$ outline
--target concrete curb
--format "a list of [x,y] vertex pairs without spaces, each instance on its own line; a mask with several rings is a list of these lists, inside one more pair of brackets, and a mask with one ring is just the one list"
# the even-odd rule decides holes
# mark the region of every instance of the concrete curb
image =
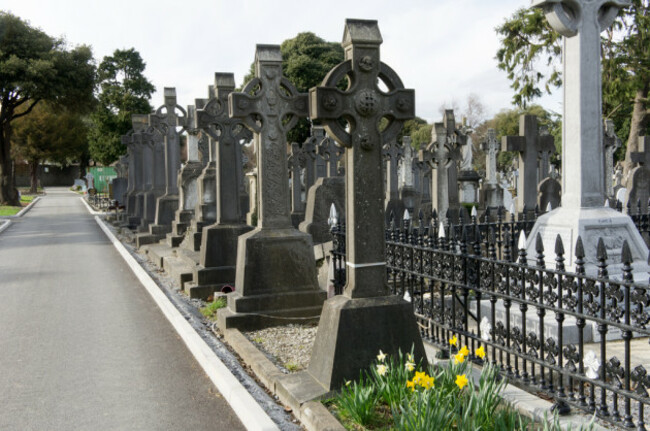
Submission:
[[81,201],[86,207],[90,214],[95,215],[95,216],[104,214],[104,213],[93,210],[86,201],[83,196],[78,197]]
[[291,407],[294,414],[308,431],[344,431],[345,429],[323,404],[318,401],[309,401],[301,404],[289,391],[280,389],[280,381],[289,376],[284,374],[237,329],[229,329],[224,332],[224,339],[253,371],[264,385],[279,398],[282,403]]
[[2,219],[6,218],[10,219],[13,218],[17,218],[21,217],[27,213],[41,198],[42,197],[38,196],[27,206],[20,210],[17,214],[8,216],[2,216]]
[[277,426],[244,387],[230,372],[227,368],[169,300],[154,281],[130,254],[99,217],[95,215],[95,220],[139,280],[154,300],[165,316],[177,332],[201,367],[231,407],[247,430],[280,430]]
[[0,220],[0,233],[1,233],[8,228],[11,224],[11,220]]

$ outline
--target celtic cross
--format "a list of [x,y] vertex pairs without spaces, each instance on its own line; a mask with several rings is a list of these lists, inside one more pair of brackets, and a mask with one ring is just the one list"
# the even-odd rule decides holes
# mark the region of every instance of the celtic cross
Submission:
[[259,203],[258,214],[258,228],[292,228],[288,205],[289,199],[287,168],[287,150],[286,134],[296,123],[299,117],[307,117],[307,94],[298,93],[293,84],[283,76],[281,67],[282,57],[279,45],[257,45],[255,63],[255,78],[248,82],[241,93],[231,93],[229,97],[229,108],[230,116],[241,120],[254,134],[257,157]]
[[[175,88],[164,87],[164,104],[157,109],[155,113],[149,115],[149,124],[155,128],[164,138],[165,180],[165,196],[175,195],[178,193],[177,174],[180,167],[180,145],[179,134],[175,127],[182,127],[186,126],[186,119],[187,115],[185,109],[177,104],[176,93]],[[181,115],[177,115],[176,110],[180,111]]]
[[204,131],[216,142],[214,156],[217,168],[216,185],[216,224],[238,224],[241,218],[239,203],[239,184],[236,172],[237,160],[237,151],[242,151],[238,141],[251,135],[240,120],[230,118],[228,111],[228,98],[235,87],[234,75],[230,73],[215,73],[214,97],[210,98],[202,109],[197,109],[197,126]]
[[[341,145],[346,147],[345,168],[346,183],[347,259],[347,283],[344,294],[350,298],[366,298],[387,295],[384,249],[384,219],[383,192],[382,151],[383,144],[395,139],[404,122],[414,117],[414,90],[406,90],[397,74],[388,66],[380,61],[380,46],[382,38],[376,21],[355,20],[347,19],[342,43],[345,53],[345,61],[332,69],[324,79],[321,86],[310,89],[310,118],[320,120],[329,134]],[[345,91],[338,89],[336,85],[347,77],[349,86]],[[385,84],[388,92],[384,92],[376,86],[379,79]],[[379,128],[382,117],[388,120],[383,132]],[[342,124],[342,120],[348,123],[348,129]]]

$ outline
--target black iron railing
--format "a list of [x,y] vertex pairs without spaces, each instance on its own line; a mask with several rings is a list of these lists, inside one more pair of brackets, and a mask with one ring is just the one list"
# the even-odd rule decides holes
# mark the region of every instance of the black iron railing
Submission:
[[[649,337],[650,293],[646,277],[641,284],[633,281],[632,258],[628,244],[624,243],[622,253],[622,274],[616,280],[608,275],[607,253],[603,241],[599,241],[597,253],[597,275],[585,276],[585,255],[581,239],[576,243],[574,272],[565,271],[564,245],[558,235],[555,250],[555,268],[546,268],[542,239],[537,237],[536,254],[532,265],[525,249],[513,248],[512,241],[526,225],[503,226],[498,223],[484,226],[477,222],[462,226],[444,227],[444,235],[434,223],[413,227],[407,220],[401,228],[389,227],[386,233],[386,264],[389,285],[393,293],[411,301],[424,338],[446,351],[450,351],[449,339],[455,336],[470,349],[473,361],[481,362],[475,352],[482,346],[487,353],[484,360],[499,366],[510,381],[537,393],[541,392],[552,398],[560,410],[567,410],[572,406],[593,413],[606,420],[630,428],[645,429],[644,409],[649,403],[650,378],[641,359],[633,363],[631,345],[640,337]],[[341,293],[345,284],[345,225],[333,225],[333,256],[335,293]],[[611,338],[619,338],[620,353],[611,354]]]

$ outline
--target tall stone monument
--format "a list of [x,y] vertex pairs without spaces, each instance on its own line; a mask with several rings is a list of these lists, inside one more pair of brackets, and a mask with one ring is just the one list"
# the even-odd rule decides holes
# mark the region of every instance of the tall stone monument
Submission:
[[386,224],[390,222],[391,213],[397,222],[401,221],[405,208],[404,204],[399,197],[398,180],[398,168],[401,161],[403,160],[404,152],[403,146],[395,139],[383,145],[382,153],[386,164],[385,212]]
[[320,311],[326,294],[318,288],[313,244],[310,236],[293,228],[289,211],[289,201],[286,132],[296,124],[298,118],[307,116],[307,94],[298,94],[292,83],[282,76],[282,56],[278,45],[257,45],[255,60],[255,78],[248,82],[241,93],[230,93],[229,98],[229,117],[241,120],[254,134],[257,151],[258,191],[257,228],[239,237],[237,251],[235,291],[228,296],[228,307],[218,312],[218,323],[221,328],[236,327],[256,327],[283,323],[282,317],[317,316]]
[[[404,121],[414,117],[414,90],[405,90],[398,75],[387,65],[380,61],[379,48],[382,41],[377,22],[347,19],[342,42],[346,60],[331,70],[320,86],[310,90],[310,118],[321,121],[330,135],[345,149],[346,203],[347,233],[346,237],[347,281],[343,294],[327,300],[324,306],[307,374],[297,377],[317,382],[305,387],[328,391],[338,388],[347,380],[358,379],[361,370],[366,369],[380,350],[392,354],[414,350],[416,362],[426,357],[411,305],[399,296],[392,296],[387,285],[385,255],[383,189],[376,186],[383,183],[382,160],[382,145],[395,139]],[[351,80],[345,92],[337,88],[337,84],[346,76]],[[353,128],[348,132],[341,124],[341,118],[352,119]],[[378,130],[378,125],[383,116],[390,121],[382,133]],[[383,81],[389,91],[384,92],[377,87],[378,78]]]
[[186,285],[185,290],[192,297],[200,297],[205,298],[226,284],[234,284],[237,253],[238,237],[253,228],[243,223],[241,214],[237,165],[238,161],[237,152],[241,150],[239,140],[250,136],[250,132],[245,128],[240,120],[231,119],[228,114],[228,97],[236,87],[233,73],[215,73],[214,95],[203,108],[197,111],[198,122],[206,133],[214,140],[216,175],[215,187],[216,207],[216,219],[214,224],[204,227],[201,240],[199,265],[193,269],[193,282]]
[[[612,24],[620,8],[629,5],[631,1],[615,0],[534,0],[533,7],[542,7],[551,26],[563,36],[564,87],[562,161],[562,206],[540,217],[532,230],[527,250],[530,256],[535,256],[535,239],[538,233],[542,238],[545,250],[553,250],[555,239],[558,234],[562,237],[567,252],[565,256],[567,269],[575,268],[574,250],[578,235],[583,239],[587,273],[595,273],[597,264],[596,251],[599,238],[603,238],[609,260],[608,270],[611,276],[621,271],[621,245],[627,240],[634,260],[633,267],[636,271],[647,271],[648,249],[631,219],[611,208],[604,207],[605,198],[603,129],[602,124],[602,89],[600,55],[600,33]],[[547,264],[552,265],[553,253],[547,253]]]
[[416,189],[414,185],[414,172],[413,168],[414,154],[414,150],[411,143],[411,136],[403,136],[402,141],[404,152],[402,163],[399,168],[399,196],[405,207],[411,214],[415,214],[416,202]]

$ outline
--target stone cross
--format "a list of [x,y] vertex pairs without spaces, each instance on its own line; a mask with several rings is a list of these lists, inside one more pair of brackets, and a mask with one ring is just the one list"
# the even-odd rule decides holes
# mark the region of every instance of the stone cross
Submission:
[[601,49],[600,33],[613,24],[620,8],[630,5],[631,0],[533,0],[533,6],[543,8],[550,26],[564,36],[563,43],[564,70],[563,77],[564,85],[562,173],[562,206],[574,208],[602,207],[605,199],[604,164],[602,125],[602,85],[600,61]]
[[[550,161],[551,155],[555,153],[556,151],[554,139],[544,138],[540,140],[538,154],[539,158],[538,175],[537,180],[538,184],[550,175]],[[549,135],[548,128],[547,126],[539,126],[539,135],[543,137]]]
[[605,189],[607,197],[614,197],[614,186],[613,182],[614,168],[614,153],[621,147],[622,143],[616,134],[614,128],[614,123],[611,119],[604,122],[603,137],[603,142],[605,150],[605,165],[604,169],[605,175],[604,177],[605,181]]
[[196,111],[195,105],[188,105],[187,110],[187,161],[199,161],[199,132],[198,128],[194,127],[195,123]]
[[411,136],[405,136],[402,138],[403,144],[403,150],[404,152],[402,162],[399,168],[399,188],[410,187],[414,187],[413,162],[413,149],[411,143]]
[[[376,21],[349,20],[346,23],[343,41],[346,61],[334,68],[326,77],[322,86],[310,89],[310,115],[312,119],[321,121],[330,136],[346,148],[345,167],[346,184],[347,256],[347,283],[343,294],[350,298],[367,298],[387,295],[384,241],[384,214],[382,188],[377,186],[383,183],[382,172],[383,143],[394,141],[404,121],[414,117],[414,90],[405,90],[399,76],[379,59],[379,46],[382,41]],[[346,76],[353,79],[349,90],[344,93],[336,87],[337,83]],[[339,122],[339,118],[351,118],[355,128],[349,133]],[[390,121],[382,133],[378,128],[378,123],[385,115]],[[382,79],[388,89],[387,94],[377,89],[377,79]]]
[[319,160],[321,163],[324,171],[324,162],[321,156],[317,152],[318,144],[325,138],[325,132],[323,128],[319,126],[313,126],[311,136],[303,143],[302,147],[305,153],[306,158],[305,175],[304,181],[305,183],[305,190],[308,190],[315,182],[318,176]]
[[486,155],[486,184],[495,185],[498,183],[497,174],[497,156],[500,148],[500,144],[496,137],[496,130],[491,128],[487,132],[487,139],[481,146]]
[[502,137],[502,151],[516,151],[518,154],[518,164],[519,174],[517,178],[517,197],[516,212],[522,212],[525,206],[528,210],[532,210],[536,206],[537,188],[537,168],[538,154],[541,148],[547,148],[554,145],[554,138],[549,135],[540,135],[538,126],[537,117],[534,115],[521,115],[519,120],[519,136],[506,136]]
[[398,143],[396,139],[383,145],[382,154],[387,164],[386,176],[387,176],[385,199],[386,203],[399,198],[398,181],[398,166],[403,157],[404,153],[403,146]]
[[237,165],[238,161],[237,152],[242,150],[238,141],[251,135],[240,120],[230,118],[228,111],[228,98],[235,87],[234,75],[230,73],[215,73],[214,97],[209,100],[203,109],[197,110],[197,117],[198,125],[216,142],[215,151],[215,159],[217,168],[216,185],[216,203],[217,207],[216,224],[238,224],[241,219],[239,187],[239,179],[237,175]]
[[305,211],[304,204],[302,200],[302,187],[301,176],[303,169],[306,169],[308,156],[303,148],[298,143],[294,142],[291,145],[291,153],[288,160],[289,170],[291,177],[291,207],[292,213],[300,213]]
[[[155,128],[164,136],[165,160],[165,195],[175,195],[178,193],[177,175],[180,167],[180,147],[179,134],[175,127],[182,127],[186,126],[186,122],[187,114],[184,108],[177,104],[176,93],[176,88],[164,87],[164,104],[157,109],[155,113],[149,115],[149,122]],[[178,108],[182,115],[175,113]]]
[[258,184],[259,191],[258,228],[288,228],[292,226],[288,207],[289,197],[287,175],[286,132],[295,125],[299,117],[307,117],[307,94],[298,93],[292,83],[282,76],[281,64],[282,60],[279,45],[257,45],[255,62],[256,78],[248,82],[241,93],[231,93],[229,101],[230,115],[243,121],[255,134],[257,152]]
[[334,139],[329,136],[325,136],[320,142],[318,149],[318,153],[325,161],[327,166],[326,177],[332,177],[339,176],[338,166],[339,160],[343,157],[344,149],[337,145]]
[[431,134],[432,139],[425,151],[420,150],[420,161],[427,163],[432,169],[436,169],[436,173],[432,177],[431,191],[433,204],[440,216],[444,218],[447,213],[448,209],[458,209],[459,205],[458,184],[458,174],[457,163],[462,157],[460,147],[465,144],[464,136],[457,133],[453,110],[446,110],[442,122],[434,123]]

